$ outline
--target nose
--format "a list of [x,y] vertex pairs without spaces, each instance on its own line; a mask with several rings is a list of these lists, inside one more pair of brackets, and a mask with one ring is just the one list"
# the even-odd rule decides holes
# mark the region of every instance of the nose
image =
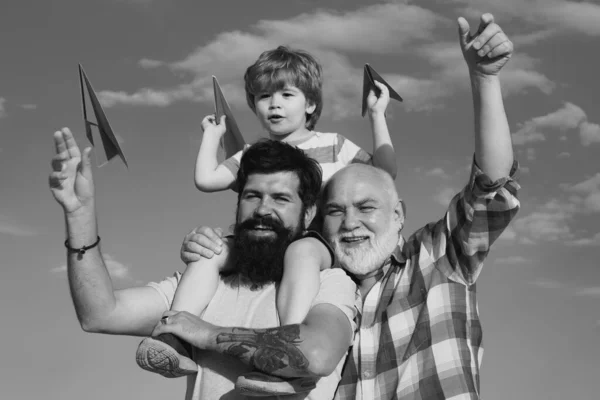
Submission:
[[262,217],[273,214],[272,213],[272,208],[269,203],[268,199],[262,199],[260,203],[257,207],[254,212],[255,216]]
[[355,212],[348,210],[344,215],[344,217],[342,221],[342,227],[344,230],[351,231],[359,227],[360,223],[360,222]]
[[275,109],[280,107],[280,105],[281,95],[277,93],[273,93],[270,98],[269,110],[270,109]]

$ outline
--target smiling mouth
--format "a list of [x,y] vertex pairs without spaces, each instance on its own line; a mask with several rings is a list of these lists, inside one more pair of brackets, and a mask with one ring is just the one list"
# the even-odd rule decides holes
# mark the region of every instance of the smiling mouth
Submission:
[[370,238],[367,236],[349,236],[347,237],[343,237],[339,240],[343,243],[350,244],[360,244],[368,240]]

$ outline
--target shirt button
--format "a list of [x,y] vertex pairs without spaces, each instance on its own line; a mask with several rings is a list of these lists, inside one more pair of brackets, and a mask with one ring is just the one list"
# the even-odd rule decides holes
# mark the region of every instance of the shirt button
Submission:
[[368,379],[369,379],[374,375],[370,372],[372,371],[364,371],[363,374],[363,378]]

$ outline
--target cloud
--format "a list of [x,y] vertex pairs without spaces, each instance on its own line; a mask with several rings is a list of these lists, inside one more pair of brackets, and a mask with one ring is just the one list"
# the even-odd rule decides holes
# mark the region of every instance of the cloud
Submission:
[[545,141],[548,134],[553,131],[556,131],[563,134],[571,130],[578,129],[582,145],[587,146],[595,142],[600,142],[600,125],[587,122],[587,115],[580,107],[572,103],[567,102],[559,109],[546,115],[537,117],[518,125],[519,129],[512,136],[514,145],[522,145],[536,142]]
[[0,118],[2,118],[6,116],[5,104],[6,100],[4,97],[0,97]]
[[21,107],[26,110],[33,110],[37,109],[37,105],[35,104],[22,104]]
[[600,212],[600,173],[596,173],[593,177],[573,185],[561,185],[562,189],[569,193],[572,193],[571,201],[577,204],[580,212],[588,212],[595,213]]
[[568,152],[562,152],[557,155],[557,158],[567,158],[571,157],[571,154]]
[[453,197],[459,192],[455,189],[447,187],[441,190],[435,195],[434,196],[434,200],[438,203],[444,206],[448,206]]
[[563,287],[564,285],[563,283],[549,279],[541,278],[536,279],[536,280],[529,282],[532,285],[536,286],[540,288],[549,289],[558,289]]
[[448,178],[448,174],[441,168],[438,167],[434,168],[425,172],[425,175],[428,176],[437,177],[445,179]]
[[521,256],[510,256],[508,257],[504,257],[498,258],[497,257],[496,262],[502,264],[517,265],[530,264],[531,260]]
[[[441,43],[438,37],[444,31],[456,36],[455,23],[427,9],[401,2],[365,6],[352,11],[342,12],[319,10],[283,20],[260,20],[246,31],[237,30],[220,33],[207,43],[197,48],[181,60],[172,62],[158,60],[142,59],[138,62],[141,68],[154,68],[163,66],[176,75],[188,77],[191,81],[173,88],[160,89],[147,87],[132,94],[120,91],[105,91],[100,93],[103,103],[107,106],[122,104],[166,107],[180,100],[212,102],[212,87],[208,73],[216,72],[230,104],[245,107],[242,79],[243,67],[252,64],[260,53],[284,43],[292,47],[305,49],[315,56],[324,67],[324,100],[327,113],[336,119],[358,114],[361,94],[362,66],[355,60],[368,60],[370,54],[385,57],[393,54],[396,64],[409,65],[418,59],[431,66],[430,76],[412,76],[374,67],[393,86],[400,89],[406,100],[403,107],[412,111],[429,110],[443,107],[445,101],[458,91],[468,90],[467,69],[456,41]],[[535,70],[536,61],[524,54],[517,54],[503,72],[503,91],[507,96],[533,87],[548,94],[555,86],[547,77]],[[537,33],[541,37],[547,33]]]
[[577,296],[584,296],[589,297],[600,298],[600,286],[595,286],[597,287],[590,287],[582,288],[576,291]]
[[33,236],[39,234],[36,230],[30,227],[24,225],[18,222],[12,218],[8,216],[4,215],[0,215],[0,234],[6,234],[19,237],[28,237]]
[[550,28],[563,33],[573,33],[591,36],[600,36],[600,6],[591,2],[583,1],[548,0],[505,0],[501,1],[491,0],[450,0],[457,4],[465,4],[464,12],[471,17],[479,17],[482,12],[490,12],[494,14],[499,22],[510,19],[526,22],[532,27]]
[[[113,281],[125,281],[131,279],[130,272],[130,268],[114,259],[110,254],[102,253],[105,261],[106,267],[110,276]],[[51,269],[49,272],[59,274],[66,273],[67,267],[66,265],[62,265]]]
[[138,65],[143,68],[150,69],[160,67],[164,65],[164,62],[157,60],[155,60],[143,58],[138,61]]
[[513,224],[513,227],[517,233],[521,243],[530,244],[542,241],[549,242],[556,242],[570,240],[574,239],[574,235],[571,230],[568,224],[571,220],[575,211],[575,206],[567,202],[563,202],[553,199],[543,205],[537,210],[523,217],[516,219]]

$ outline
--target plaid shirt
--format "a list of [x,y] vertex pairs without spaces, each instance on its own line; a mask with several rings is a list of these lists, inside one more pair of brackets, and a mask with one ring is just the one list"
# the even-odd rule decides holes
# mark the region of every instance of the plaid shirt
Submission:
[[478,315],[475,282],[491,245],[507,226],[518,210],[519,202],[516,197],[519,186],[513,179],[518,167],[516,160],[508,177],[492,182],[474,162],[469,183],[452,201],[443,219],[419,229],[405,243],[401,242],[382,270],[381,277],[364,299],[362,312],[359,316],[359,329],[345,366],[335,399],[352,399],[378,400],[387,399],[479,399],[480,393],[479,373],[483,351],[482,345],[482,330]]

